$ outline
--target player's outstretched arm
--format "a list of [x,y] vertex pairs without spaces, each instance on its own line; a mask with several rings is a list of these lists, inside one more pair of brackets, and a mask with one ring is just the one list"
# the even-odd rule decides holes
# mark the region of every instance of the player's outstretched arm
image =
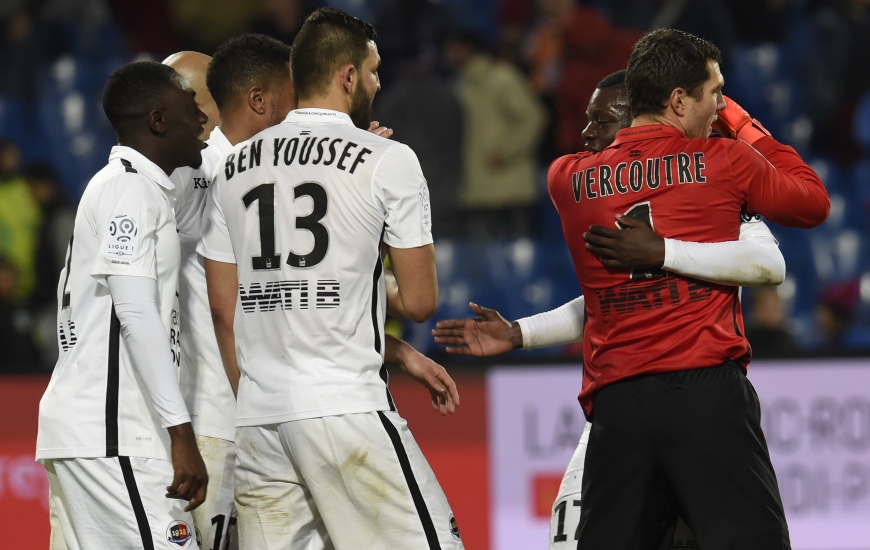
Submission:
[[733,286],[776,286],[785,279],[785,261],[772,234],[763,222],[758,221],[742,223],[739,240],[719,243],[697,243],[660,238],[645,222],[618,215],[616,220],[627,229],[620,230],[594,225],[583,235],[587,249],[597,256],[605,266],[618,269],[645,269],[660,268],[714,283]]
[[390,313],[395,316],[410,319],[416,322],[423,322],[433,315],[437,309],[438,301],[438,290],[434,247],[431,243],[424,246],[405,249],[401,248],[387,247],[393,268],[393,275],[395,279],[395,284],[392,292],[388,283],[388,303],[390,307]]
[[233,390],[237,396],[240,374],[235,348],[235,341],[233,324],[238,293],[238,277],[236,264],[216,261],[205,258],[205,268],[208,294],[215,333],[222,360]]
[[443,367],[417,351],[409,344],[390,335],[386,335],[385,346],[385,361],[398,364],[411,378],[420,383],[429,390],[432,401],[433,409],[440,412],[442,416],[455,413],[455,407],[460,405],[458,392],[455,383]]
[[516,322],[510,322],[500,315],[498,311],[480,306],[474,303],[469,303],[470,309],[480,317],[474,318],[440,320],[432,332],[436,343],[447,345],[446,351],[450,353],[483,357],[499,355],[523,346],[523,338],[520,325]]
[[117,275],[107,277],[107,283],[121,328],[121,332],[129,350],[133,363],[161,420],[161,425],[168,430],[171,441],[171,457],[174,473],[172,484],[167,487],[167,497],[188,500],[187,512],[204,503],[206,494],[208,475],[195,441],[189,415],[178,384],[177,375],[165,329],[157,305],[157,281],[148,277]]

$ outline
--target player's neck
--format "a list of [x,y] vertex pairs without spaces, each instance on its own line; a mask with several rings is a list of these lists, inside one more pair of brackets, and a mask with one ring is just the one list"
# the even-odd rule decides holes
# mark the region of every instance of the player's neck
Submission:
[[673,127],[685,134],[685,130],[679,120],[674,120],[667,111],[666,112],[658,115],[646,114],[639,115],[632,120],[631,127],[635,127],[649,125],[664,125]]
[[263,130],[258,123],[260,121],[251,120],[245,113],[232,112],[222,116],[219,127],[224,135],[233,147],[234,146],[252,137]]
[[350,113],[349,97],[344,90],[334,86],[326,96],[303,98],[298,99],[298,109],[309,109],[313,108],[320,109],[326,109],[341,112],[346,114]]
[[166,159],[165,151],[157,144],[148,138],[143,139],[137,136],[129,136],[122,138],[119,137],[119,145],[133,149],[155,164],[166,174],[169,175],[178,167],[172,165],[172,162]]

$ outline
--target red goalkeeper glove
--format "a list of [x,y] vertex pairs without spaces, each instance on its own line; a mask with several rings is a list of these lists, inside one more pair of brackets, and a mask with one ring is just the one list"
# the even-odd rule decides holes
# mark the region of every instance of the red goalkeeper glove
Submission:
[[727,96],[723,96],[727,107],[717,113],[717,119],[713,124],[713,128],[717,130],[725,137],[735,139],[742,139],[751,145],[760,138],[771,134],[758,121],[754,119],[738,104]]

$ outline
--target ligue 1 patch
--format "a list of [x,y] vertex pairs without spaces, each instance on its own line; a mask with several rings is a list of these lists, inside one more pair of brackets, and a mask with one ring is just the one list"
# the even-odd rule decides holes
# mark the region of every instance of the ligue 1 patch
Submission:
[[132,216],[125,214],[119,214],[112,218],[109,225],[104,253],[105,257],[109,259],[131,259],[135,257],[137,246],[138,248],[138,225],[136,221]]
[[194,540],[193,530],[184,521],[176,520],[170,524],[167,530],[167,540],[171,548],[187,548],[191,547],[195,539]]
[[456,541],[461,542],[461,539],[459,530],[458,525],[455,518],[453,513],[451,512],[448,519],[449,521],[449,526],[450,532],[452,536]]

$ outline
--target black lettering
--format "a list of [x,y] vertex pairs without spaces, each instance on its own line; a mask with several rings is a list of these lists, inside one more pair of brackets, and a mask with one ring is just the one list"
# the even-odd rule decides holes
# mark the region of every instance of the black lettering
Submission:
[[704,154],[702,151],[693,153],[694,158],[695,170],[695,181],[698,183],[706,183],[706,177],[702,173],[706,166],[703,162]]
[[336,155],[335,145],[344,140],[341,138],[336,138],[330,142],[329,146],[329,150],[330,156],[328,160],[323,161],[323,166],[329,166],[335,161]]
[[677,281],[675,278],[670,277],[667,279],[668,283],[668,288],[670,297],[671,305],[675,307],[680,305],[681,302],[679,288]]
[[593,199],[598,197],[598,194],[592,190],[592,186],[595,182],[594,181],[594,169],[590,168],[585,171],[584,179],[586,195],[587,199]]
[[599,189],[602,197],[611,195],[615,195],[610,181],[612,173],[612,168],[608,165],[600,165],[599,170]]
[[[298,147],[299,143],[299,138],[291,138],[287,143],[284,154],[284,159],[285,165],[290,165],[294,161]],[[292,153],[291,150],[291,144],[292,146]]]
[[319,164],[323,156],[324,151],[323,147],[323,143],[329,140],[331,138],[321,138],[317,143],[317,156],[312,162],[313,165]]
[[643,164],[639,161],[636,160],[631,163],[629,170],[629,185],[632,191],[637,192],[641,191],[643,183]]
[[316,140],[316,138],[311,137],[307,137],[303,143],[300,150],[299,159],[299,165],[306,165],[308,162]]
[[666,180],[666,186],[672,186],[673,184],[672,163],[674,159],[674,155],[667,155],[662,157],[662,162],[664,163]]
[[572,173],[572,184],[575,202],[580,202],[581,198],[581,190],[583,178],[583,171],[579,172]]
[[679,153],[677,157],[679,173],[679,184],[693,183],[693,180],[691,172],[691,159],[689,155],[685,153]]
[[623,183],[622,173],[627,169],[627,163],[623,162],[616,166],[615,172],[614,183],[618,192],[624,194],[628,192],[628,189]]
[[353,174],[358,164],[364,163],[365,161],[363,157],[371,153],[372,151],[364,147],[358,154],[351,167],[349,173]]
[[235,154],[230,154],[227,158],[225,165],[225,175],[227,180],[231,179],[235,172],[235,167],[234,163],[235,159]]
[[688,285],[689,299],[690,302],[694,302],[706,300],[710,298],[712,294],[712,288],[703,283],[692,283]]
[[651,158],[646,160],[646,180],[648,188],[652,190],[657,189],[660,185],[661,181],[660,176],[661,162],[661,158]]
[[251,143],[250,155],[250,159],[248,168],[259,167],[260,165],[262,146],[262,139]]
[[646,290],[651,296],[654,308],[659,309],[663,307],[663,299],[662,292],[667,289],[668,283],[664,280],[657,280],[659,281],[652,282],[645,286]]
[[594,291],[598,299],[600,308],[604,316],[608,316],[612,313],[610,311],[612,306],[617,314],[621,314],[625,308],[626,297],[625,288],[621,288],[618,295],[614,289],[594,290]]
[[273,165],[276,166],[278,165],[278,161],[280,156],[280,152],[281,148],[286,140],[286,138],[274,138],[274,161]]
[[238,157],[238,164],[237,169],[239,173],[243,172],[248,168],[243,164],[246,158],[245,153],[247,146],[246,144],[239,152]]
[[635,311],[636,307],[640,306],[645,310],[652,310],[653,306],[649,302],[644,288],[638,285],[630,285],[626,299],[626,312],[630,313]]
[[346,170],[346,166],[344,164],[344,160],[351,156],[350,149],[357,147],[357,144],[352,142],[348,142],[343,151],[336,165],[337,169]]

